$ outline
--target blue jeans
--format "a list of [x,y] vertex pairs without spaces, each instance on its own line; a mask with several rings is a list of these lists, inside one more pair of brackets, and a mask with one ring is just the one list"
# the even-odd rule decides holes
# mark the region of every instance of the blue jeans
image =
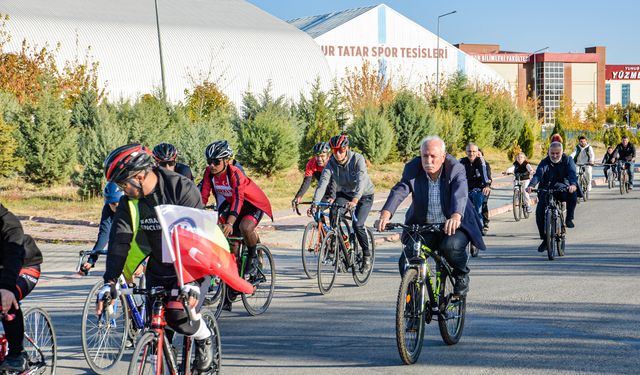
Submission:
[[483,217],[482,212],[482,208],[483,204],[487,197],[483,194],[482,189],[476,189],[478,188],[471,190],[469,193],[469,198],[471,201],[473,206],[478,213],[483,224],[484,225]]

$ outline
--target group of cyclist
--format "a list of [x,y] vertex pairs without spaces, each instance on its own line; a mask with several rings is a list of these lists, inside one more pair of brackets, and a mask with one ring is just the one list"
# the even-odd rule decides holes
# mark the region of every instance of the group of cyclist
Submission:
[[[255,246],[260,242],[255,229],[265,214],[273,220],[271,205],[266,195],[233,158],[233,151],[226,140],[212,142],[205,150],[206,166],[200,187],[194,184],[191,168],[177,161],[178,153],[174,145],[160,143],[151,150],[139,143],[119,147],[108,155],[104,163],[105,178],[104,200],[98,237],[89,260],[81,267],[84,273],[94,266],[101,251],[108,246],[104,283],[96,303],[96,313],[105,308],[104,303],[118,294],[117,280],[121,274],[129,279],[144,272],[147,287],[161,286],[168,289],[179,288],[174,264],[162,262],[161,228],[154,207],[163,203],[203,209],[214,194],[222,232],[227,236],[243,236],[248,249],[245,274],[254,274],[258,265]],[[428,246],[440,250],[453,269],[455,281],[454,294],[464,296],[469,291],[468,243],[485,250],[483,237],[488,228],[487,200],[491,190],[491,169],[475,143],[469,143],[466,148],[467,156],[459,160],[448,154],[443,140],[436,136],[423,138],[419,156],[406,164],[400,181],[392,188],[375,225],[378,230],[383,230],[404,198],[411,194],[412,200],[404,224],[439,225],[443,231],[426,235]],[[314,179],[318,182],[312,202],[328,202],[351,209],[355,234],[364,254],[363,269],[371,267],[371,252],[364,224],[373,204],[374,186],[369,176],[364,156],[350,149],[348,136],[341,134],[313,146],[313,157],[307,162],[303,181],[292,202],[298,205]],[[0,272],[0,293],[3,315],[10,351],[0,369],[19,370],[27,364],[22,346],[23,322],[18,302],[34,288],[38,280],[42,256],[32,238],[24,234],[17,218],[0,204],[0,219],[2,268]],[[561,139],[554,136],[547,155],[534,170],[521,152],[508,172],[522,174],[528,208],[532,206],[528,195],[536,185],[544,189],[565,186],[565,191],[556,191],[557,198],[567,204],[566,226],[572,229],[577,198],[582,194],[577,180],[576,164],[593,165],[595,155],[586,138],[582,136],[572,155],[564,155]],[[211,367],[214,355],[211,332],[201,319],[191,323],[181,304],[174,297],[167,305],[166,319],[171,329],[195,339],[197,369],[205,374]],[[623,162],[632,188],[635,147],[625,136],[616,148],[609,147],[602,161],[606,168],[612,167],[618,159]],[[189,296],[189,307],[200,309],[210,283],[209,276],[183,286],[181,292]],[[398,261],[401,275],[415,250],[409,237],[402,235],[405,250]],[[540,194],[535,216],[540,238],[544,240],[543,222],[547,199]],[[546,251],[545,240],[537,250]],[[591,179],[591,168],[586,168],[587,178]],[[9,314],[16,318],[8,321]]]

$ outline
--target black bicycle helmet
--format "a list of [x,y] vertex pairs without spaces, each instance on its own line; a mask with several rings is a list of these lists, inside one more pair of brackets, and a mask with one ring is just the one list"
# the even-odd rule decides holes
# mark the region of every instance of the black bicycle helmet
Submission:
[[110,182],[120,183],[129,178],[132,172],[144,170],[154,164],[152,154],[148,148],[136,143],[122,146],[111,152],[104,161],[104,170],[105,178]]
[[345,134],[341,134],[341,135],[332,136],[329,142],[329,146],[333,149],[349,146],[349,140]]
[[155,159],[159,162],[168,162],[175,161],[177,157],[177,150],[173,144],[167,143],[160,143],[153,148],[153,155]]
[[330,151],[330,147],[328,142],[319,142],[313,146],[313,154],[316,155],[323,153],[326,153]]
[[233,156],[233,152],[226,140],[220,140],[212,143],[207,146],[205,150],[205,156],[209,164],[212,160],[219,159],[227,159]]

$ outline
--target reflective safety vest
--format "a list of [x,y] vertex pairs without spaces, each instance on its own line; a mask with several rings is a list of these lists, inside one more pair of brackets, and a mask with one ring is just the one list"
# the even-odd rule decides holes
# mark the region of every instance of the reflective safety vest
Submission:
[[148,257],[151,252],[151,249],[143,249],[137,244],[136,239],[137,232],[139,228],[139,216],[138,199],[129,199],[128,201],[132,224],[133,236],[129,252],[128,252],[123,271],[123,275],[127,281],[131,281],[134,273],[138,266]]

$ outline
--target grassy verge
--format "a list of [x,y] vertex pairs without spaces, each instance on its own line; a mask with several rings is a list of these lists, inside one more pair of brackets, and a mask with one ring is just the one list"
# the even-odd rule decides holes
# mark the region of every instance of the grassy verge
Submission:
[[[15,179],[0,179],[0,202],[17,215],[40,216],[61,219],[68,219],[98,221],[103,203],[101,197],[82,199],[77,195],[77,187],[70,185],[64,185],[44,188]],[[258,176],[248,168],[247,173],[265,191],[271,202],[274,210],[289,208],[291,200],[297,191],[302,181],[303,173],[294,167],[275,176],[269,177]],[[397,162],[383,165],[370,165],[369,174],[378,192],[388,191],[400,178],[405,163]],[[507,159],[505,151],[491,148],[485,150],[485,157],[490,164],[494,175],[498,175],[513,163]],[[605,151],[605,146],[595,141],[592,145],[596,154],[596,161],[599,161]],[[541,146],[536,145],[534,158],[529,161],[536,164],[544,157]],[[305,196],[305,199],[311,199],[315,187],[314,183]],[[455,157],[463,157],[463,153]],[[576,145],[571,145],[569,151]]]

